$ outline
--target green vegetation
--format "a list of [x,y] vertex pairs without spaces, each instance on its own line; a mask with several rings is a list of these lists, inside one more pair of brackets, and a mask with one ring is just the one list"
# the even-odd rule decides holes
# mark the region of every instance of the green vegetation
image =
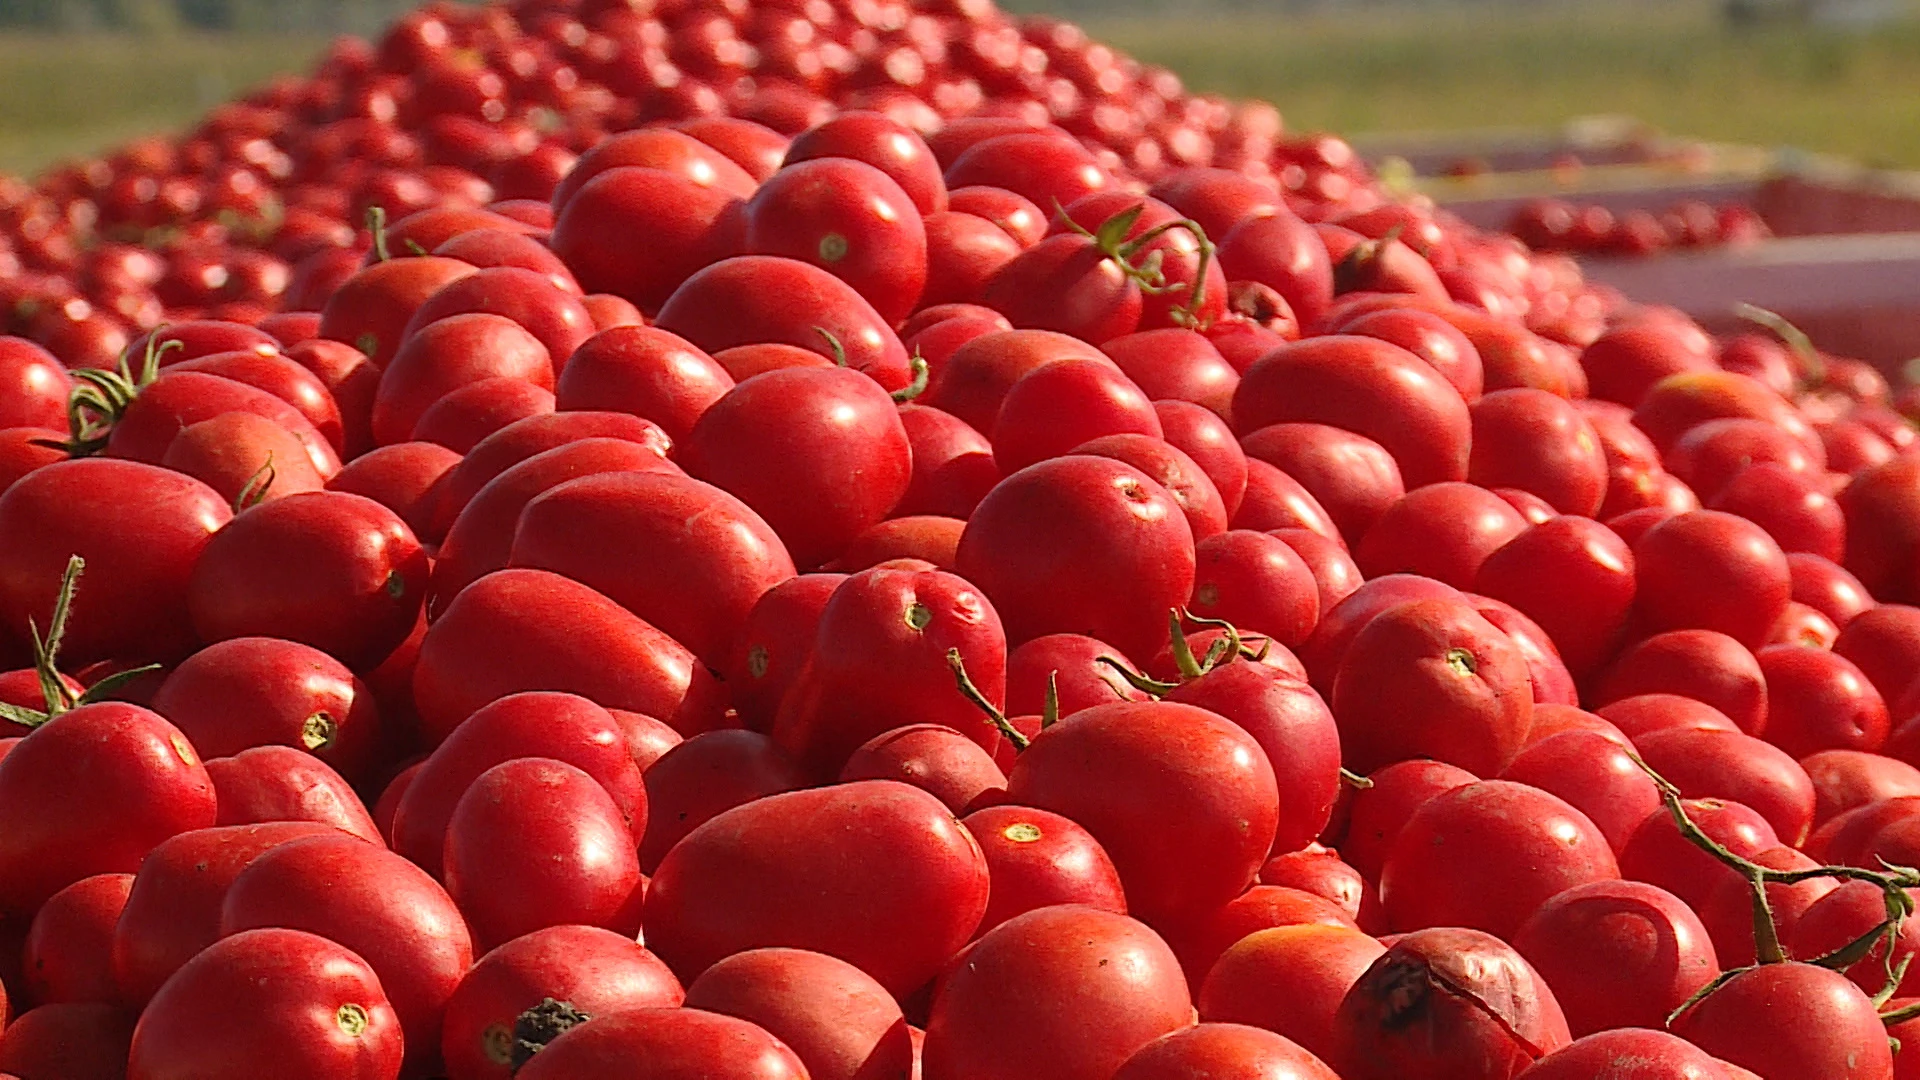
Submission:
[[[1295,10],[1195,8],[1124,14],[1081,13],[1096,37],[1180,72],[1194,88],[1273,99],[1296,129],[1320,128],[1353,134],[1375,131],[1552,124],[1581,114],[1630,113],[1675,134],[1828,151],[1875,164],[1920,167],[1920,21],[1897,22],[1868,31],[1779,23],[1730,29],[1711,0],[1590,0],[1582,3],[1535,2],[1400,6],[1347,3]],[[323,45],[323,34],[243,35],[161,32],[136,36],[95,33],[0,35],[0,170],[28,170],[141,133],[178,127],[208,107],[275,73],[304,68]],[[218,0],[78,0],[91,10],[185,9],[227,12],[240,24],[262,26],[260,11],[297,12],[315,4]],[[402,0],[330,0],[320,8],[361,17],[393,9]],[[36,0],[46,7],[70,7],[66,0]]]

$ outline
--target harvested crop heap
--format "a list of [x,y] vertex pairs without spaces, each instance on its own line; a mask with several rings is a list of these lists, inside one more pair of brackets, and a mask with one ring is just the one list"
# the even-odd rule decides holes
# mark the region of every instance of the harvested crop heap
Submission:
[[166,138],[1,188],[0,519],[0,1074],[24,1080],[556,1080],[1279,1080],[1893,1080],[1920,1075],[1916,974],[1920,768],[1920,450],[1885,378],[1758,311],[1755,331],[1716,339],[1683,317],[1584,286],[1577,265],[1384,190],[1338,138],[1286,134],[1273,107],[1197,95],[1053,19],[1011,19],[971,0],[530,1],[428,8]]

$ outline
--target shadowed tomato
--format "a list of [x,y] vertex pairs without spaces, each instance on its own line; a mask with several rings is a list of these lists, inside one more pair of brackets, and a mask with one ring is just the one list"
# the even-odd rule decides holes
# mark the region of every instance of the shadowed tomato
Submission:
[[65,432],[68,426],[67,403],[73,384],[65,366],[53,355],[27,339],[15,337],[0,337],[0,410],[0,429],[20,427],[43,427]]
[[[224,939],[251,930],[277,926],[320,934],[356,952],[375,971],[406,1034],[409,1058],[430,1069],[439,1052],[441,1018],[445,1002],[474,958],[465,922],[449,897],[426,873],[401,857],[356,838],[335,832],[287,841],[260,855],[235,877],[225,896],[220,925]],[[148,1008],[148,1016],[168,998],[168,987],[163,987]]]
[[976,687],[995,707],[1005,696],[1006,637],[994,607],[968,582],[950,573],[881,566],[852,575],[837,588],[821,612],[812,650],[779,705],[771,729],[772,737],[818,777],[835,776],[856,749],[873,737],[899,726],[901,716],[954,729],[989,750],[999,745],[1000,736],[973,703],[954,689],[950,653],[957,651]]
[[1374,440],[1390,452],[1410,487],[1466,477],[1471,428],[1468,409],[1458,392],[1422,360],[1402,348],[1371,338],[1336,335],[1291,343],[1274,350],[1245,372],[1233,403],[1235,430],[1247,434],[1274,423],[1301,422],[1324,423],[1356,432]]
[[686,835],[717,814],[768,796],[806,787],[810,777],[797,761],[765,735],[750,731],[726,729],[699,733],[670,750],[644,771],[649,813],[639,848],[642,871],[655,871],[663,857]]
[[1371,929],[1379,922],[1378,902],[1371,885],[1333,850],[1314,841],[1299,849],[1274,856],[1262,866],[1258,879],[1261,884],[1283,886],[1311,893],[1332,901],[1352,919],[1360,920],[1362,910],[1366,912],[1364,925]]
[[[1018,242],[991,221],[975,215],[951,210],[928,214],[924,221],[926,252],[925,286],[920,298],[922,304],[973,303],[980,301],[993,277],[1022,250]],[[916,335],[915,343],[924,353],[931,352],[928,335]]]
[[339,471],[340,461],[331,444],[296,407],[276,395],[238,381],[196,371],[168,372],[142,389],[115,424],[106,446],[109,456],[157,464],[184,428],[230,411],[252,412],[282,426],[301,443],[313,468],[326,480]]
[[450,1075],[478,1080],[507,1080],[512,1074],[513,1031],[517,1017],[549,997],[593,1016],[649,1007],[678,1007],[684,996],[680,985],[665,965],[630,937],[588,926],[556,926],[521,936],[486,953],[465,974],[447,1002],[442,1037],[443,1058]]
[[[667,633],[716,670],[725,664],[754,604],[770,588],[794,575],[793,563],[773,530],[745,504],[718,488],[683,476],[641,472],[610,472],[568,481],[527,503],[514,534],[508,565],[555,571],[590,586]],[[623,557],[637,547],[649,553],[643,561]]]
[[1225,903],[1247,887],[1271,848],[1278,817],[1278,795],[1273,771],[1257,741],[1246,730],[1203,708],[1168,702],[1115,703],[1085,710],[1047,729],[1018,757],[1009,773],[1008,801],[1061,813],[1085,827],[1109,853],[1127,889],[1129,910],[1146,918],[1178,918]]
[[1333,299],[1334,287],[1332,269],[1327,248],[1311,227],[1290,211],[1278,210],[1274,213],[1249,217],[1218,238],[1221,267],[1232,280],[1258,282],[1274,289],[1284,297],[1305,326],[1318,325]]
[[509,694],[541,687],[559,687],[603,704],[666,720],[684,734],[714,726],[721,705],[716,680],[684,647],[593,589],[549,572],[510,568],[492,573],[462,590],[425,635],[414,675],[413,689],[425,735],[436,743],[480,707]]
[[1468,475],[1472,481],[1487,487],[1513,487],[1539,495],[1562,513],[1590,516],[1599,510],[1607,487],[1607,462],[1597,436],[1575,408],[1561,397],[1540,390],[1512,389],[1493,392],[1471,405],[1473,429]]
[[1044,330],[1005,330],[974,337],[954,351],[946,364],[934,373],[921,403],[950,413],[977,431],[992,431],[1008,389],[1024,375],[1046,364],[1069,359],[1085,359],[1111,363],[1110,359],[1094,347],[1068,335]]
[[910,444],[894,403],[873,381],[851,370],[794,368],[764,373],[733,388],[702,415],[680,454],[691,473],[732,493],[758,513],[786,543],[796,565],[809,569],[830,560],[865,530],[886,517],[906,493],[911,477]]
[[0,836],[0,911],[27,915],[58,890],[94,874],[132,872],[156,845],[174,835],[213,824],[216,809],[213,786],[196,751],[181,732],[158,715],[138,706],[109,702],[82,706],[43,724],[19,742],[0,762],[0,813],[11,825]]
[[1044,708],[1050,679],[1053,684],[1059,715],[1064,717],[1097,705],[1120,701],[1142,701],[1148,696],[1125,681],[1112,667],[1099,661],[1101,656],[1124,659],[1118,650],[1094,638],[1076,634],[1051,634],[1031,639],[1010,652],[1007,659],[1007,710],[1012,716],[1040,715]]
[[1363,626],[1339,662],[1330,700],[1341,731],[1343,758],[1349,768],[1364,771],[1416,757],[1432,757],[1483,775],[1497,774],[1519,752],[1531,720],[1532,690],[1524,659],[1508,637],[1461,600],[1417,600],[1387,609]]
[[889,393],[906,388],[912,380],[909,356],[888,323],[852,286],[808,263],[771,255],[743,255],[711,264],[686,280],[660,309],[656,325],[712,353],[739,345],[775,342],[810,349],[834,361],[843,353],[845,366],[868,375]]
[[687,987],[686,1007],[737,1017],[758,1025],[784,1043],[805,1064],[810,1080],[860,1080],[867,1077],[906,1076],[913,1062],[912,1041],[900,1007],[880,984],[854,966],[825,954],[798,949],[766,948],[736,954],[715,964]]
[[893,781],[861,781],[832,787],[769,796],[722,813],[691,832],[667,854],[648,887],[644,915],[649,945],[684,978],[694,978],[728,955],[754,948],[777,946],[814,949],[853,963],[898,997],[922,985],[940,971],[967,942],[987,905],[988,869],[978,846],[938,800],[923,791]]
[[523,1080],[610,1080],[633,1075],[637,1062],[643,1062],[648,1076],[664,1080],[807,1080],[809,1073],[800,1058],[770,1032],[744,1020],[692,1008],[644,1008],[606,1015],[571,1028],[548,1044],[513,1075]]
[[744,247],[748,253],[785,256],[818,266],[851,285],[890,324],[897,324],[913,311],[928,279],[928,237],[912,198],[887,173],[863,161],[845,157],[822,157],[788,162],[755,192],[746,205]]
[[1183,401],[1154,401],[1154,409],[1162,425],[1164,439],[1189,457],[1205,472],[1219,494],[1229,519],[1238,511],[1247,489],[1247,456],[1235,440],[1231,429],[1219,415],[1198,405]]
[[916,515],[890,518],[873,526],[852,541],[839,557],[825,567],[833,571],[856,572],[888,562],[906,559],[924,561],[939,569],[950,571],[954,568],[958,542],[965,526],[965,519],[933,515]]
[[519,420],[554,412],[555,398],[550,391],[520,379],[508,377],[489,377],[466,385],[448,393],[429,406],[416,423],[412,434],[413,440],[432,442],[463,453],[486,437]]
[[[1115,644],[1130,658],[1151,656],[1165,636],[1166,612],[1191,597],[1194,572],[1191,533],[1177,504],[1165,490],[1135,469],[1110,459],[1074,455],[1035,464],[1004,480],[987,495],[969,521],[957,551],[960,574],[981,587],[1006,623],[1008,641],[1017,644],[1048,633],[1080,633]],[[1125,591],[1111,588],[1117,580],[1131,583]]]
[[565,925],[599,926],[625,933],[638,931],[641,882],[636,839],[621,808],[593,776],[568,764],[548,758],[522,757],[493,766],[474,780],[456,804],[447,825],[443,874],[448,892],[465,917],[479,946],[484,949],[544,928]]
[[126,901],[133,878],[131,873],[108,873],[84,878],[53,894],[34,916],[25,939],[22,961],[27,992],[39,1003],[75,1002],[114,1002],[119,997],[111,959],[115,926]]
[[231,504],[240,504],[244,493],[249,501],[262,501],[325,488],[326,482],[314,466],[298,436],[273,421],[255,414],[233,411],[187,425],[174,438],[157,464],[203,481]]
[[1403,935],[1367,969],[1342,1001],[1335,1023],[1344,1075],[1355,1080],[1382,1080],[1417,1075],[1443,1080],[1491,1077],[1514,1078],[1538,1059],[1571,1042],[1564,1014],[1548,985],[1515,950],[1490,935],[1469,929],[1435,928]]
[[75,1080],[117,1080],[125,1075],[136,1016],[114,1005],[95,1003],[69,1003],[38,1006],[15,1015],[0,1042],[0,1070],[15,1077],[55,1076]]
[[[356,953],[321,936],[293,929],[266,928],[238,934],[214,944],[187,963],[146,1008],[133,1035],[128,1080],[183,1080],[187,1077],[224,1080],[271,1075],[297,1080],[393,1080],[400,1075],[404,1047],[400,1021],[374,969]],[[203,1029],[207,1012],[244,1011],[252,1022],[211,1035]]]
[[832,594],[847,575],[832,573],[814,573],[791,578],[768,589],[755,604],[742,627],[726,672],[731,704],[745,726],[761,732],[770,727],[779,703],[811,654],[818,621]]
[[631,414],[656,422],[675,444],[685,440],[704,411],[733,387],[734,380],[704,352],[674,334],[643,326],[622,326],[601,332],[586,340],[564,363],[556,387],[557,405],[566,411],[601,410]]
[[[1888,914],[1885,893],[1876,883],[1861,881],[1844,881],[1801,911],[1790,935],[1783,940],[1791,955],[1810,958],[1824,956],[1880,929]],[[1842,970],[1855,984],[1870,995],[1878,992],[1889,983],[1889,971],[1899,972],[1920,949],[1920,930],[1903,924],[1893,939],[1890,958],[1885,938],[1879,939],[1865,956]],[[1898,985],[1898,992],[1909,992],[1920,980],[1910,982],[1903,976]]]
[[1074,904],[1029,911],[994,928],[969,951],[967,963],[951,971],[935,1001],[928,1025],[922,1066],[927,1080],[951,1080],[987,1076],[1016,1080],[1092,1080],[1108,1076],[1145,1044],[1191,1024],[1191,1005],[1184,979],[1172,951],[1146,926],[1125,916]]

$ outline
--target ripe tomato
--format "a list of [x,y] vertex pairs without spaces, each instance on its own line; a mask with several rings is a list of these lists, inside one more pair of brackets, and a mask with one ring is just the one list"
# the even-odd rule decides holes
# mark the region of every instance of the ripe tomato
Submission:
[[1336,1061],[1335,1020],[1341,1000],[1386,948],[1377,940],[1350,927],[1320,923],[1302,923],[1261,930],[1246,936],[1226,950],[1205,975],[1199,995],[1198,1010],[1201,1021],[1245,1024],[1282,1034],[1326,1061]]
[[125,1076],[136,1016],[117,1006],[99,1003],[66,1003],[40,1006],[16,1015],[0,1038],[0,1070],[15,1077],[54,1076],[83,1080],[112,1080]]
[[215,787],[219,810],[215,823],[223,826],[288,821],[307,821],[327,825],[382,847],[386,842],[360,798],[341,775],[302,749],[276,745],[252,747],[230,757],[208,759],[206,766]]
[[1654,886],[1630,881],[1606,881],[1573,886],[1544,902],[1512,936],[1513,945],[1554,988],[1574,1034],[1583,1035],[1606,1029],[1627,1027],[1662,1028],[1666,1017],[1721,973],[1713,946],[1698,916],[1677,897]]
[[603,330],[584,341],[563,363],[556,386],[557,407],[567,411],[598,410],[631,414],[657,423],[673,443],[684,442],[705,410],[732,388],[735,380],[707,354],[678,336],[656,328],[634,325]]
[[809,1074],[801,1059],[770,1032],[744,1020],[692,1008],[644,1008],[608,1015],[582,1023],[547,1044],[513,1075],[523,1080],[608,1080],[634,1075],[637,1061],[657,1080],[806,1080]]
[[1765,964],[1736,975],[1673,1021],[1675,1034],[1734,1064],[1764,1069],[1779,1080],[1885,1080],[1894,1076],[1891,1050],[1871,1000],[1841,974],[1805,963]]
[[847,282],[890,324],[897,324],[914,310],[928,279],[928,237],[913,199],[887,173],[865,162],[841,156],[789,161],[754,193],[745,206],[744,249],[747,253],[784,256],[812,264]]
[[[314,934],[292,929],[259,929],[230,936],[192,958],[161,990],[142,1013],[132,1041],[128,1080],[224,1080],[271,1075],[297,1080],[393,1080],[401,1074],[404,1041],[397,1015],[372,967],[352,950]],[[210,1035],[202,1024],[207,1011],[243,1010],[252,1022]]]
[[51,895],[35,914],[25,938],[21,965],[27,990],[33,1000],[43,1003],[72,1002],[115,1002],[119,996],[111,958],[114,932],[133,880],[131,873],[108,873],[84,878]]
[[798,949],[766,948],[737,953],[715,964],[687,987],[686,1006],[753,1022],[784,1043],[804,1063],[811,1080],[857,1080],[866,1076],[907,1075],[914,1061],[908,1026],[899,1006],[881,985],[855,966],[825,954]]

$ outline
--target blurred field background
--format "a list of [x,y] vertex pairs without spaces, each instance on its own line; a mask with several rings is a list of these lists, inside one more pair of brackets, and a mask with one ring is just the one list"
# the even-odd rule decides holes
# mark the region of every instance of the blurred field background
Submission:
[[[1057,10],[1084,23],[1100,39],[1179,72],[1193,88],[1273,100],[1293,127],[1352,133],[1547,125],[1590,114],[1630,114],[1673,134],[1830,152],[1875,165],[1920,168],[1920,14],[1895,0],[1874,5],[1881,18],[1855,20],[1861,5],[1827,0],[1828,19],[1773,17],[1733,26],[1718,0],[1476,0],[1389,3],[1328,0],[1315,4],[1107,3],[1020,0],[1020,10]],[[0,0],[0,170],[30,173],[62,157],[97,149],[139,133],[169,129],[267,76],[305,67],[333,32],[371,32],[406,3],[386,0]],[[1784,8],[1797,0],[1764,0]]]

